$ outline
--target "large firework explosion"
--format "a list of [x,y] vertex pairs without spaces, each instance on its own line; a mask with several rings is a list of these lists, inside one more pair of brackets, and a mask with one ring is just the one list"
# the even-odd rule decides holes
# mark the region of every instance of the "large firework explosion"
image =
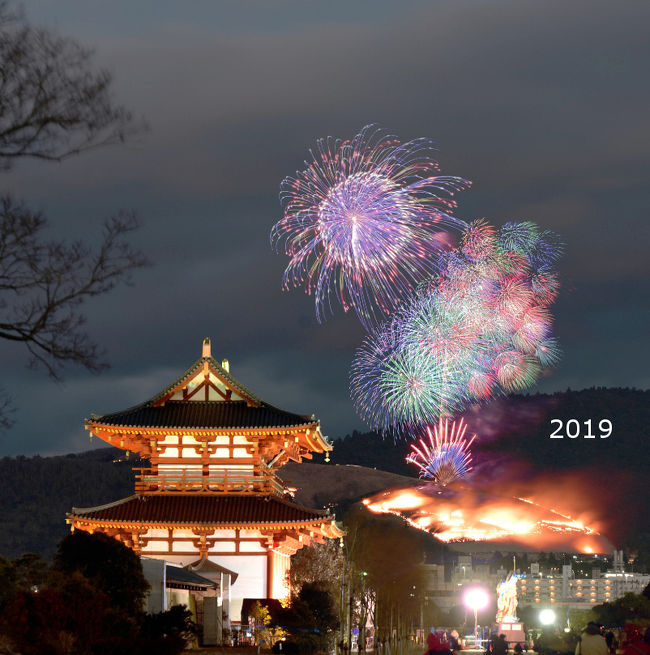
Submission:
[[277,248],[283,242],[285,254],[291,258],[283,276],[283,288],[305,286],[308,293],[315,296],[317,318],[320,322],[332,311],[333,297],[346,311],[352,308],[366,327],[371,327],[388,314],[423,280],[438,271],[437,256],[444,248],[444,228],[463,229],[467,224],[449,214],[455,209],[454,193],[469,186],[469,182],[460,178],[440,175],[438,165],[433,156],[435,145],[429,138],[419,138],[404,143],[373,125],[368,125],[351,140],[320,139],[302,171],[282,181],[280,197],[283,207],[283,218],[272,228],[271,239]]
[[[436,422],[440,416],[457,414],[469,403],[488,399],[497,394],[525,389],[535,382],[543,368],[555,364],[559,358],[558,342],[551,336],[552,318],[549,308],[559,292],[559,281],[553,269],[561,250],[556,234],[539,231],[533,223],[507,223],[498,233],[484,221],[476,221],[465,230],[459,248],[445,253],[441,259],[444,266],[440,274],[421,284],[416,293],[397,310],[390,321],[380,326],[367,337],[355,355],[351,371],[351,393],[359,414],[374,427],[385,431],[408,432],[421,424]],[[390,342],[390,353],[381,350],[381,345]],[[391,367],[393,361],[399,361],[399,374]],[[406,381],[417,381],[417,394],[413,389]]]
[[428,441],[423,438],[411,443],[411,451],[406,458],[407,462],[417,465],[420,470],[420,477],[434,482],[443,487],[463,477],[472,470],[471,461],[470,447],[476,437],[475,433],[469,440],[465,438],[466,426],[462,418],[457,422],[451,422],[447,419],[441,418],[437,426],[433,426],[433,430],[428,425],[426,429]]

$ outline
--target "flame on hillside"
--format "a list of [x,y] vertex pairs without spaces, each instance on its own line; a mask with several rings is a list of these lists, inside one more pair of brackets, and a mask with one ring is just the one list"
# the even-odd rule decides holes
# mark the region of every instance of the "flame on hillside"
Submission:
[[[475,487],[459,482],[443,488],[431,483],[411,488],[399,488],[381,492],[363,501],[367,508],[374,513],[391,513],[402,517],[414,527],[431,533],[442,542],[481,541],[518,543],[537,550],[564,549],[585,553],[609,553],[613,547],[599,532],[600,527],[597,519],[582,509],[585,492],[568,481],[549,480],[527,481],[525,495],[520,484],[518,489],[499,485],[497,489]],[[552,509],[560,499],[563,509]]]

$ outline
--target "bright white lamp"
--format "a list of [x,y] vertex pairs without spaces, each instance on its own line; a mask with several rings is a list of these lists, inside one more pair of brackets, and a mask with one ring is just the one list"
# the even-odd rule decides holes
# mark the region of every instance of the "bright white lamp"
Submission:
[[539,619],[542,624],[546,626],[550,625],[554,623],[556,619],[556,615],[554,611],[550,609],[542,609],[539,614]]
[[463,596],[463,602],[465,606],[474,611],[475,624],[474,629],[476,647],[478,647],[478,622],[477,615],[478,611],[487,607],[490,601],[490,596],[486,589],[479,587],[470,587],[465,592]]

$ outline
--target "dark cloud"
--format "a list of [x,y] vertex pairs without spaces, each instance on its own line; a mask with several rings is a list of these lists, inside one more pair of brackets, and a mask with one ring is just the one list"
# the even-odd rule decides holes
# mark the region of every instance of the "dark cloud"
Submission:
[[17,426],[0,444],[6,454],[79,450],[86,445],[81,419],[92,411],[108,411],[140,402],[198,358],[201,338],[211,335],[216,357],[229,357],[242,381],[271,402],[295,411],[317,413],[332,437],[363,427],[348,399],[347,369],[362,332],[355,317],[338,315],[324,326],[314,322],[313,299],[298,290],[282,294],[280,287],[285,258],[272,252],[268,231],[281,214],[277,196],[280,180],[300,167],[318,136],[348,136],[374,120],[406,139],[425,135],[437,138],[444,172],[474,179],[474,187],[459,197],[461,217],[484,216],[497,224],[523,217],[561,233],[567,249],[561,267],[565,291],[554,312],[566,357],[554,375],[540,382],[542,390],[598,384],[648,386],[639,305],[647,278],[646,226],[650,88],[644,83],[650,47],[646,34],[650,8],[643,0],[614,5],[604,0],[525,2],[518,0],[435,2],[273,3],[273,12],[263,3],[195,3],[188,8],[123,4],[123,12],[68,0],[28,8],[28,18],[97,47],[97,61],[115,72],[115,97],[150,122],[152,132],[123,147],[100,150],[58,165],[26,161],[0,180],[1,185],[49,213],[55,233],[92,239],[99,219],[123,206],[137,210],[144,224],[136,239],[156,265],[136,276],[136,286],[120,290],[89,305],[90,330],[107,348],[114,371],[98,379],[73,370],[62,388],[22,368],[22,350],[0,343],[7,387],[16,386]]

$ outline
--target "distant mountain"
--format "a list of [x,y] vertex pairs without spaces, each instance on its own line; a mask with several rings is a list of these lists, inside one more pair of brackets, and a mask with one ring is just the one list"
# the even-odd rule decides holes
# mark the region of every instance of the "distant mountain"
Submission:
[[[624,389],[591,389],[558,394],[508,397],[466,413],[469,430],[478,434],[474,451],[477,476],[527,477],[540,472],[564,471],[571,475],[588,470],[600,483],[592,504],[608,503],[609,511],[620,524],[618,543],[650,550],[650,528],[646,526],[650,508],[650,458],[648,454],[650,423],[650,392]],[[25,552],[36,552],[48,557],[54,553],[57,543],[69,531],[64,515],[73,507],[94,506],[131,495],[134,487],[133,466],[138,466],[138,460],[125,461],[122,450],[111,447],[82,453],[54,457],[0,458],[0,555],[15,557]],[[290,464],[281,469],[282,476],[297,489],[296,501],[315,507],[336,504],[341,507],[386,488],[414,483],[418,471],[403,461],[409,445],[372,434],[355,433],[335,441],[330,464],[324,464],[322,458],[314,457],[314,463]],[[599,419],[610,419],[614,428],[609,439],[548,439],[555,426],[549,422],[552,418],[582,422],[591,419],[595,431]]]
[[125,461],[123,451],[110,447],[78,454],[50,457],[5,457],[0,460],[0,555],[12,558],[26,552],[38,553],[48,558],[54,554],[57,544],[70,531],[65,522],[65,516],[72,506],[83,507],[106,503],[132,494],[134,486],[133,461]]
[[[613,388],[593,388],[580,391],[503,397],[483,406],[473,407],[464,414],[468,435],[477,434],[472,450],[475,465],[471,475],[475,481],[501,481],[504,487],[513,481],[534,483],[542,479],[564,481],[555,492],[573,494],[581,487],[581,501],[587,511],[594,508],[606,524],[608,535],[613,542],[628,548],[644,548],[650,552],[650,458],[650,391]],[[405,475],[417,475],[417,469],[404,461],[411,446],[406,439],[396,440],[373,433],[354,432],[343,438],[334,440],[334,449],[330,456],[332,463],[366,466]],[[603,420],[611,422],[611,435],[601,439],[600,434],[607,434],[609,423],[599,424]],[[553,433],[564,438],[550,438]],[[324,461],[320,455],[314,461]],[[576,481],[575,490],[570,484]]]
[[[486,405],[472,407],[463,415],[468,427],[467,434],[478,434],[473,449],[475,459],[482,466],[494,460],[495,455],[506,454],[513,458],[536,463],[538,467],[569,469],[588,466],[619,467],[648,475],[650,471],[650,458],[647,454],[650,444],[650,390],[593,388],[584,390],[549,394],[517,395],[499,398]],[[404,475],[414,475],[418,472],[404,460],[410,446],[406,439],[383,438],[375,432],[356,432],[334,440],[334,451],[329,455],[333,463],[367,466]],[[604,419],[611,421],[613,433],[606,439],[599,438],[599,422]],[[552,419],[562,420],[564,439],[551,439],[550,435],[558,429],[559,423],[551,423]],[[573,419],[569,432],[579,427],[582,437],[567,438],[567,422]],[[589,427],[596,438],[584,439]],[[323,456],[316,456],[314,462],[323,462]]]
[[297,489],[295,497],[296,501],[307,506],[320,507],[331,505],[344,506],[391,487],[401,487],[418,483],[417,478],[404,476],[388,472],[355,465],[301,463],[289,462],[279,472],[286,484]]

